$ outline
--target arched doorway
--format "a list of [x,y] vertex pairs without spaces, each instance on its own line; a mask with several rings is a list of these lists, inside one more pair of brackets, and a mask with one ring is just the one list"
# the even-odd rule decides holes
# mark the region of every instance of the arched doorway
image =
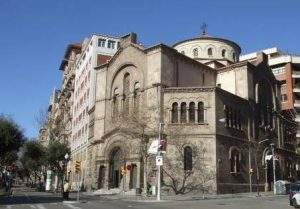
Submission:
[[124,166],[124,156],[122,150],[119,148],[121,147],[115,147],[111,152],[109,162],[109,188],[119,188],[122,177],[121,171],[121,167]]
[[104,187],[105,173],[105,166],[101,165],[99,168],[98,175],[98,183],[97,188],[100,189]]
[[[263,157],[264,162],[263,162],[265,166],[265,175],[266,191],[270,191],[272,190],[272,186],[274,182],[273,162],[273,157],[272,152],[270,149],[266,149],[265,151],[264,158]],[[279,161],[276,157],[276,154],[275,156],[275,177],[276,181],[281,179],[280,166]]]

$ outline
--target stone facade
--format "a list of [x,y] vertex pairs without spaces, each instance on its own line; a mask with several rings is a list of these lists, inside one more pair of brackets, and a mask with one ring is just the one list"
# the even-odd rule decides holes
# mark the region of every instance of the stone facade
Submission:
[[[271,183],[271,176],[269,168],[261,169],[265,164],[265,156],[261,156],[257,160],[258,143],[262,155],[269,155],[270,150],[269,143],[276,143],[276,151],[281,157],[278,169],[283,173],[292,171],[286,169],[286,162],[288,158],[295,158],[296,154],[291,150],[287,150],[284,144],[280,126],[286,122],[280,114],[278,83],[272,73],[262,53],[256,63],[244,62],[231,63],[235,60],[230,60],[227,65],[214,69],[186,56],[167,46],[161,44],[149,48],[145,48],[133,42],[125,41],[131,38],[132,34],[122,39],[126,44],[121,43],[121,47],[109,62],[96,68],[97,73],[96,86],[96,103],[90,114],[92,119],[90,123],[90,129],[93,133],[91,139],[91,157],[93,161],[93,173],[90,188],[105,190],[117,189],[132,193],[144,189],[145,179],[152,183],[155,172],[153,158],[149,157],[145,165],[145,141],[142,134],[137,135],[134,128],[126,129],[130,124],[132,117],[137,118],[136,108],[144,113],[139,118],[150,118],[146,128],[155,132],[147,134],[146,148],[157,135],[158,120],[165,124],[165,131],[167,142],[172,134],[169,130],[180,130],[179,140],[183,140],[191,146],[198,146],[199,142],[208,151],[203,160],[215,175],[212,179],[212,192],[219,193],[239,192],[248,191],[256,187],[256,174],[248,171],[256,169],[256,161],[260,167],[260,187],[270,189]],[[113,121],[116,113],[127,115],[123,125]],[[175,145],[169,144],[164,158],[172,158],[172,150]],[[122,168],[130,164],[135,169],[122,175]],[[177,112],[176,121],[172,121],[172,113]],[[164,175],[165,185],[169,182],[168,177]],[[287,176],[277,174],[281,180]],[[259,144],[263,140],[268,141],[263,144]]]
[[[159,124],[164,123],[163,138],[167,143],[162,170],[162,183],[164,192],[183,193],[188,190],[216,193],[246,192],[257,188],[270,190],[272,186],[271,143],[275,145],[276,161],[276,179],[296,178],[295,169],[298,157],[293,147],[286,145],[286,130],[282,126],[291,126],[290,121],[281,113],[280,100],[280,82],[276,80],[268,64],[266,56],[261,52],[255,61],[237,61],[241,50],[237,44],[229,40],[204,36],[180,42],[171,47],[161,44],[147,48],[137,43],[137,34],[131,33],[120,39],[119,48],[112,57],[97,57],[97,67],[93,70],[94,78],[90,83],[93,94],[88,105],[86,120],[88,127],[84,156],[77,156],[77,148],[72,149],[72,160],[85,161],[85,172],[81,174],[84,178],[83,184],[87,190],[98,190],[105,193],[124,192],[130,194],[146,192],[149,186],[155,186],[157,171],[155,164],[155,156],[148,154],[147,149],[158,136]],[[174,179],[178,182],[186,182],[186,188],[174,187]],[[74,140],[77,130],[73,124],[72,135]],[[76,121],[77,113],[72,116]]]

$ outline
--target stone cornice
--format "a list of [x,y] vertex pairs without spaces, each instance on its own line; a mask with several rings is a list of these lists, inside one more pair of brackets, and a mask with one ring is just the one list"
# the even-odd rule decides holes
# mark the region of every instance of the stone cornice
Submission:
[[216,87],[212,86],[214,87],[169,87],[164,89],[164,92],[167,93],[173,93],[190,92],[211,92],[215,91]]

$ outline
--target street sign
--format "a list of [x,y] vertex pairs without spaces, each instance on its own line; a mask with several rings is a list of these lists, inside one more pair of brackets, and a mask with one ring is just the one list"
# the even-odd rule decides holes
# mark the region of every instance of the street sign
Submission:
[[161,156],[156,156],[156,165],[158,166],[162,166],[163,164],[163,157]]
[[159,140],[155,139],[157,140],[153,140],[148,150],[148,154],[151,154],[156,155],[158,151],[159,144]]

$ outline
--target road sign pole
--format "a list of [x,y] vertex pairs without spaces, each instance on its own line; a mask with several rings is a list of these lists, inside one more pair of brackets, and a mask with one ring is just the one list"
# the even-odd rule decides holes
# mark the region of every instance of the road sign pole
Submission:
[[78,173],[78,179],[77,192],[77,202],[79,202],[79,198],[80,194],[79,195],[80,191],[80,175],[78,171],[77,175]]
[[[157,175],[157,201],[160,201],[161,199],[161,164],[159,163],[157,163],[158,172]],[[159,123],[159,138],[158,140],[159,148],[161,143],[162,137],[162,129],[163,123]],[[162,158],[160,147],[157,154],[157,158],[158,157]],[[162,159],[161,160],[162,162]]]

